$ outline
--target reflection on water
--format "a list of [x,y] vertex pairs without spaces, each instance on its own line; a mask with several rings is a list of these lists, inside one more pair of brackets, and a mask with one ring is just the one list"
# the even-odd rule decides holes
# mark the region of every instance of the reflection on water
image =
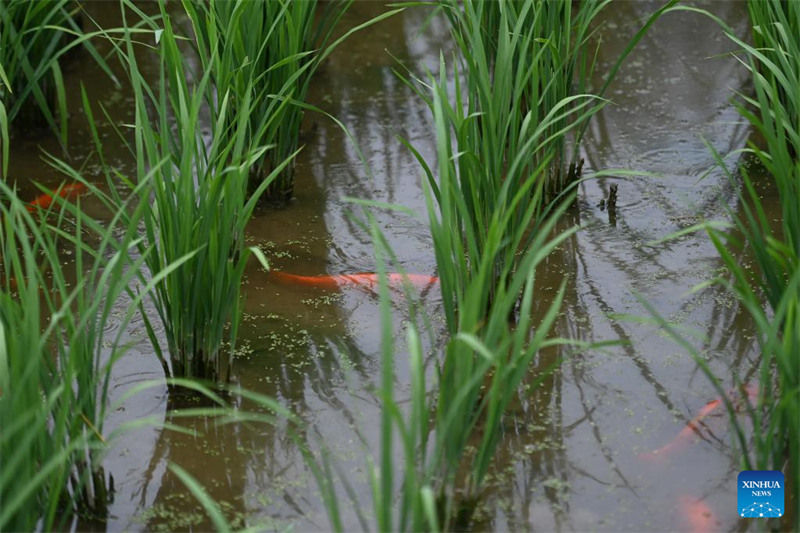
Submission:
[[[618,318],[620,314],[647,315],[636,295],[647,298],[664,316],[703,334],[695,343],[720,377],[736,372],[746,381],[757,366],[753,327],[736,301],[716,287],[689,294],[689,288],[716,275],[721,265],[713,247],[704,235],[690,235],[665,243],[652,242],[704,219],[725,218],[724,204],[735,205],[735,189],[718,170],[707,173],[713,161],[700,136],[724,154],[743,145],[748,134],[729,102],[731,90],[744,87],[745,72],[721,54],[731,49],[712,23],[688,13],[665,16],[632,54],[607,95],[614,101],[591,125],[583,149],[587,171],[626,167],[659,177],[606,177],[582,183],[577,204],[563,224],[585,226],[554,253],[537,279],[540,314],[565,276],[569,283],[556,334],[588,342],[618,339],[623,343],[595,351],[554,350],[538,355],[531,381],[562,357],[566,360],[529,395],[520,395],[503,424],[502,443],[485,497],[474,514],[476,530],[688,530],[686,497],[701,499],[714,514],[714,529],[738,530],[733,485],[738,469],[724,416],[709,416],[703,436],[657,461],[644,461],[636,455],[660,448],[675,438],[715,393],[692,359],[655,327]],[[253,263],[246,273],[246,310],[233,380],[242,386],[272,397],[303,416],[309,427],[292,438],[285,423],[217,425],[209,420],[177,419],[166,415],[165,387],[149,389],[112,412],[108,427],[148,415],[186,428],[186,434],[145,427],[122,439],[108,456],[107,468],[114,473],[117,491],[107,526],[109,530],[207,529],[211,527],[178,479],[166,469],[169,461],[185,467],[221,502],[228,519],[269,529],[325,530],[329,527],[319,495],[294,438],[315,449],[326,442],[363,503],[370,501],[361,441],[377,450],[380,404],[373,390],[379,373],[377,296],[356,288],[335,290],[280,285]],[[310,92],[313,103],[346,123],[372,171],[367,173],[357,151],[333,122],[318,116],[307,116],[293,204],[286,210],[259,212],[249,228],[250,244],[261,247],[275,269],[305,276],[375,271],[371,242],[355,221],[361,210],[345,200],[349,197],[401,204],[420,214],[417,218],[383,208],[374,214],[405,270],[435,276],[435,261],[427,231],[419,166],[396,137],[407,138],[429,161],[433,156],[433,134],[426,106],[392,73],[396,56],[417,70],[437,65],[439,49],[449,47],[447,26],[423,10],[411,10],[347,41],[326,63]],[[603,16],[601,63],[610,63],[655,4],[620,1]],[[134,345],[116,368],[111,399],[119,399],[131,386],[160,376],[160,367],[145,341],[140,323],[129,332]],[[34,141],[16,141],[11,174],[25,192],[34,190],[29,179],[55,184],[60,178],[40,162]],[[91,72],[96,99],[109,106],[112,120],[123,123],[132,111],[129,96]],[[745,3],[720,1],[707,6],[745,34]],[[79,115],[72,120],[73,157],[81,161],[92,149]],[[358,2],[347,17],[353,24],[381,11],[379,3]],[[614,183],[620,186],[615,217],[596,205]],[[133,163],[122,148],[107,142],[111,162],[123,172]],[[396,363],[398,396],[407,394],[410,379],[402,356]],[[394,297],[396,334],[402,354],[404,298]],[[432,290],[421,297],[437,328],[438,295]],[[80,92],[76,72],[67,81],[73,95]],[[97,167],[89,160],[87,177],[100,180]],[[357,529],[356,515],[346,512],[342,520]],[[106,7],[96,5],[97,15],[113,18]],[[55,141],[36,141],[55,152]],[[110,123],[100,128],[111,139]],[[89,200],[87,210],[102,214]]]

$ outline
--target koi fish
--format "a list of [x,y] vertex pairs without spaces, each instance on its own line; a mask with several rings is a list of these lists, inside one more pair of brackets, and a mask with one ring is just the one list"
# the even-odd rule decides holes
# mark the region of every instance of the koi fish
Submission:
[[[700,410],[696,416],[689,421],[681,432],[671,441],[662,447],[650,452],[638,454],[638,459],[651,460],[657,459],[672,451],[681,448],[689,442],[690,438],[694,435],[698,435],[702,436],[702,425],[704,420],[725,405],[723,398],[718,398],[708,403]],[[748,401],[752,401],[756,399],[758,395],[758,387],[749,384],[744,386],[744,390],[747,391]],[[733,395],[736,391],[730,391],[729,396]]]
[[[75,198],[87,189],[87,187],[81,183],[75,182],[76,183],[67,184],[56,191],[58,196],[62,198]],[[33,212],[39,209],[48,209],[52,204],[55,198],[50,194],[42,194],[27,205],[28,212]]]
[[[377,288],[379,283],[379,275],[375,273],[344,274],[327,276],[300,276],[272,270],[271,275],[277,280],[283,283],[333,289],[351,286],[373,289]],[[438,277],[416,274],[387,273],[386,277],[390,286],[396,288],[402,288],[404,281],[407,281],[419,289],[423,289],[439,281]]]
[[682,495],[679,499],[682,514],[685,516],[692,533],[705,533],[719,529],[720,523],[708,504],[702,500]]

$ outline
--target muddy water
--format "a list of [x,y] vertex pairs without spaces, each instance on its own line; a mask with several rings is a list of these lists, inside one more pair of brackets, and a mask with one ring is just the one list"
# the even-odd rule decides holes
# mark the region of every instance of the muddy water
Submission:
[[[664,316],[702,334],[692,341],[728,384],[732,371],[747,379],[758,364],[751,323],[733,299],[713,287],[689,295],[691,287],[714,276],[722,264],[705,236],[692,235],[658,245],[652,241],[705,219],[725,219],[724,204],[735,206],[735,190],[720,172],[705,173],[713,162],[701,136],[723,153],[743,146],[749,133],[729,103],[731,90],[744,88],[746,76],[730,59],[715,57],[731,49],[714,25],[695,14],[670,14],[657,24],[630,58],[607,95],[614,101],[592,124],[583,149],[587,171],[626,167],[658,176],[601,178],[585,182],[567,223],[584,225],[539,274],[541,305],[565,276],[569,287],[557,334],[586,341],[623,340],[625,344],[595,351],[543,354],[536,364],[543,369],[559,354],[570,357],[530,398],[522,399],[508,418],[490,489],[476,512],[476,530],[673,531],[703,526],[728,531],[747,528],[736,519],[734,486],[738,467],[724,414],[709,415],[702,435],[691,436],[653,458],[643,455],[668,445],[716,394],[690,357],[657,328],[617,316],[647,314],[637,297],[647,298]],[[312,88],[311,101],[343,121],[357,140],[370,171],[336,125],[322,117],[307,116],[294,203],[286,210],[258,212],[249,229],[250,241],[266,252],[275,269],[302,275],[366,272],[375,270],[371,241],[354,219],[362,212],[347,197],[402,204],[420,216],[380,208],[373,213],[405,270],[435,275],[435,263],[424,217],[424,199],[418,164],[395,136],[405,137],[432,161],[433,139],[427,108],[391,72],[396,63],[387,50],[417,70],[436,67],[439,49],[449,49],[447,26],[413,10],[351,39],[332,55]],[[200,508],[166,465],[176,462],[195,476],[222,505],[230,521],[269,529],[324,530],[329,528],[318,492],[285,423],[216,425],[209,421],[176,419],[166,414],[166,390],[161,384],[122,402],[130,387],[159,378],[161,370],[137,322],[126,332],[133,346],[116,368],[111,400],[118,402],[107,424],[107,431],[149,415],[155,424],[127,432],[110,452],[106,465],[115,477],[116,494],[106,528],[111,531],[209,529]],[[253,265],[246,274],[246,311],[233,380],[244,387],[271,396],[303,417],[309,428],[297,437],[315,447],[325,441],[370,516],[363,443],[377,450],[379,402],[373,391],[380,371],[376,295],[360,289],[328,290],[282,285]],[[78,74],[92,77],[93,98],[110,106],[113,120],[123,122],[131,116],[130,96],[76,66],[67,72],[74,112],[72,154],[78,162],[91,151],[79,111]],[[654,4],[620,1],[603,17],[601,63],[611,63]],[[56,144],[38,139],[16,139],[11,171],[24,193],[36,194],[27,178],[55,184],[59,177],[39,160],[37,143],[55,152]],[[720,1],[707,6],[745,34],[745,3]],[[353,24],[379,12],[377,3],[357,2],[347,20]],[[596,205],[613,183],[620,188],[615,217]],[[422,293],[422,302],[436,328],[439,297],[436,288]],[[108,140],[112,163],[122,171],[133,168],[130,157]],[[401,355],[404,299],[394,297],[395,327]],[[398,396],[406,394],[409,380],[403,356],[396,363]],[[164,420],[186,427],[188,435],[156,428]],[[91,7],[100,19],[114,20],[109,7],[99,3]],[[354,513],[345,511],[344,522],[359,530]],[[86,208],[102,216],[89,198]]]

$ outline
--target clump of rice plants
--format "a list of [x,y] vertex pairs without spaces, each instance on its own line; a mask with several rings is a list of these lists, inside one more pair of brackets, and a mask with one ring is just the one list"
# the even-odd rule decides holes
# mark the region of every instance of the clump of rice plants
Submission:
[[[800,485],[800,366],[797,361],[800,350],[800,156],[800,4],[770,1],[748,3],[753,30],[753,46],[739,39],[725,25],[726,33],[744,52],[742,62],[752,74],[756,97],[744,97],[737,105],[740,112],[763,138],[766,145],[764,149],[751,142],[750,149],[771,176],[780,199],[781,233],[773,232],[766,212],[745,168],[740,168],[745,184],[741,196],[743,216],[734,222],[745,238],[742,242],[714,231],[709,232],[726,265],[734,276],[728,285],[749,311],[758,325],[762,359],[760,407],[765,408],[764,419],[754,410],[754,427],[763,429],[754,434],[755,449],[753,458],[743,448],[745,464],[758,469],[783,470],[789,479],[788,486],[794,488],[796,494],[785,503],[791,507],[785,516],[791,529],[800,529],[800,500],[796,493]],[[743,248],[755,258],[759,270],[755,279],[746,272],[731,252]],[[765,310],[760,294],[764,295],[771,312]]]
[[[3,67],[3,75],[0,79],[0,100],[5,103],[7,116],[12,122],[19,114],[28,123],[43,120],[58,132],[54,115],[57,94],[59,108],[64,115],[65,103],[63,81],[58,59],[67,35],[56,27],[73,22],[68,10],[69,2],[64,0],[29,2],[3,0],[0,6],[0,63]],[[31,107],[30,102],[36,103]]]
[[[574,97],[558,103],[542,121],[534,121],[530,111],[524,116],[510,117],[504,104],[480,113],[475,91],[462,90],[457,64],[455,68],[454,102],[450,102],[445,63],[442,57],[439,80],[431,79],[432,89],[429,94],[415,84],[420,94],[428,102],[433,113],[437,140],[438,176],[413,148],[425,173],[427,186],[430,191],[428,211],[444,303],[445,315],[450,336],[462,331],[470,331],[487,316],[493,302],[519,267],[522,256],[541,235],[541,225],[545,223],[547,211],[544,199],[545,176],[552,154],[535,166],[531,165],[530,153],[548,150],[556,140],[546,136],[547,129],[570,112],[592,113],[600,104],[591,97]],[[512,93],[510,86],[500,86],[499,80],[495,80],[497,101]],[[503,123],[497,130],[485,135],[480,133],[483,125],[495,121]],[[476,281],[483,289],[468,296],[469,288]],[[462,92],[467,93],[467,102],[462,100]]]
[[[531,168],[528,154],[554,140],[545,136],[548,126],[559,119],[569,101],[559,102],[542,122],[533,122],[529,111],[514,135],[516,151],[506,150],[508,160],[501,166],[504,179],[488,182],[493,178],[488,153],[473,144],[474,121],[486,120],[488,116],[470,112],[470,105],[463,105],[456,72],[455,104],[450,104],[445,64],[441,62],[439,80],[432,79],[430,102],[436,130],[437,156],[436,174],[420,159],[426,174],[428,213],[442,293],[448,338],[439,375],[436,415],[436,443],[442,466],[441,479],[450,485],[438,488],[438,500],[443,509],[439,520],[451,520],[464,511],[453,506],[453,486],[458,472],[467,472],[466,502],[478,495],[497,444],[500,419],[539,349],[550,341],[545,340],[561,303],[560,291],[539,325],[532,323],[531,313],[536,269],[553,249],[575,230],[566,231],[549,241],[568,201],[544,210],[543,196],[547,161]],[[463,452],[480,419],[483,427],[478,453],[466,460]],[[595,101],[587,96],[573,108],[590,112]]]
[[[85,228],[102,229],[73,206],[50,207],[50,213],[31,213],[8,186],[0,181],[0,390],[0,454],[3,464],[0,481],[0,529],[7,531],[66,529],[75,513],[105,515],[110,489],[102,464],[107,391],[112,365],[124,351],[119,339],[136,308],[132,305],[122,316],[116,338],[106,333],[118,300],[139,267],[129,256],[135,234],[120,227],[118,215],[102,233],[99,242],[86,243],[82,234]],[[74,270],[65,266],[60,250],[66,247],[75,259]],[[118,229],[124,236],[118,242]]]
[[[574,133],[576,146],[589,119],[605,105],[604,99],[578,90],[588,90],[588,78],[593,69],[589,48],[591,34],[590,23],[607,2],[582,2],[574,17],[571,2],[492,2],[476,1],[440,3],[451,22],[453,37],[458,46],[453,62],[454,90],[452,100],[446,89],[447,76],[442,58],[439,79],[431,92],[427,83],[413,83],[409,76],[403,78],[428,104],[435,117],[437,138],[452,139],[452,143],[439,142],[439,180],[437,184],[428,164],[420,160],[439,208],[441,223],[431,220],[438,265],[448,271],[454,264],[458,274],[441,276],[443,295],[458,295],[444,300],[451,335],[458,331],[456,305],[475,272],[470,266],[478,265],[487,251],[489,221],[496,212],[506,213],[510,222],[501,226],[504,233],[493,256],[495,263],[480,310],[486,312],[505,273],[514,272],[521,252],[528,248],[553,201],[569,193],[580,168],[572,157],[573,177],[567,182],[560,177],[567,165],[565,154],[567,136]],[[659,16],[671,8],[670,2],[650,16],[608,74],[609,83],[624,58]]]
[[[797,81],[800,76],[800,17],[800,8],[794,3],[777,2],[773,1],[759,2],[752,2],[747,3],[753,30],[753,46],[746,51],[756,62],[758,72],[764,79],[758,78],[764,98],[772,104],[779,106],[780,116],[774,119],[775,123],[771,127],[776,135],[781,129],[785,130],[785,144],[789,153],[797,159],[800,142],[800,96],[797,92]],[[774,152],[782,147],[777,135],[767,147]],[[769,118],[762,118],[763,121],[771,122]],[[760,100],[757,108],[762,109]],[[752,98],[749,103],[756,105]]]
[[[748,120],[763,141],[751,142],[746,152],[754,156],[771,177],[780,199],[780,214],[767,214],[746,166],[741,164],[738,170],[744,183],[739,195],[741,214],[732,218],[738,236],[709,225],[700,226],[707,230],[729,273],[715,280],[735,294],[757,325],[761,362],[758,404],[748,411],[754,429],[751,441],[734,414],[734,405],[728,405],[744,469],[782,470],[786,475],[788,489],[787,510],[783,519],[789,530],[800,529],[800,500],[796,493],[800,483],[800,332],[800,158],[800,125],[798,118],[800,103],[800,7],[797,3],[767,0],[747,3],[753,30],[753,45],[743,41],[720,19],[704,10],[684,8],[714,18],[740,50],[736,57],[752,75],[755,96],[740,95],[736,103],[739,113]],[[721,393],[720,380],[698,356],[697,361]],[[751,271],[737,259],[743,253],[754,259],[757,268]],[[731,180],[736,180],[720,155],[713,151],[715,158]],[[775,232],[769,220],[778,215],[781,221],[780,231]],[[693,351],[691,346],[670,329],[689,351]]]
[[[580,108],[584,101],[577,96],[592,93],[601,98],[626,57],[655,21],[677,2],[672,0],[650,16],[609,70],[603,86],[593,90],[590,83],[595,67],[596,52],[592,47],[596,27],[592,23],[608,4],[609,0],[592,0],[577,2],[542,0],[498,2],[491,0],[440,0],[439,5],[449,21],[461,64],[470,113],[479,113],[480,118],[470,124],[469,138],[489,170],[488,180],[495,191],[505,176],[505,170],[526,140],[519,135],[524,121],[530,121],[534,127],[546,123],[542,138],[549,140],[546,144],[528,147],[530,168],[547,165],[544,200],[550,201],[569,188],[581,174],[582,164],[579,160],[579,146],[588,122],[602,107],[600,99],[588,108]],[[556,118],[552,113],[557,109],[562,110]],[[568,155],[570,144],[573,152]]]
[[[0,106],[3,108],[0,123],[21,120],[27,125],[47,124],[61,139],[62,143],[66,145],[66,98],[60,63],[66,53],[78,46],[83,46],[109,75],[113,77],[105,62],[88,40],[95,34],[85,34],[79,26],[79,5],[71,0],[44,0],[32,2],[24,0],[0,0]],[[61,119],[60,127],[56,118],[56,108]],[[3,146],[3,154],[7,157],[7,146]],[[5,163],[2,170],[4,176],[8,167]]]
[[[450,23],[454,40],[460,53],[471,112],[481,112],[481,118],[469,126],[477,148],[482,140],[488,142],[481,155],[494,182],[491,187],[498,189],[509,154],[516,154],[520,145],[526,141],[517,136],[523,122],[530,113],[530,121],[536,126],[567,97],[587,92],[589,79],[593,66],[589,46],[592,33],[589,24],[605,3],[596,1],[581,2],[576,9],[571,2],[534,1],[526,2],[469,1],[462,3],[448,0],[440,3]],[[564,112],[558,120],[550,120],[545,134],[550,146],[530,147],[529,165],[547,164],[550,178],[561,184],[549,186],[546,191],[558,193],[565,188],[564,181],[574,181],[581,171],[576,167],[577,149],[569,161],[572,165],[571,174],[567,177],[566,135],[568,131],[567,124],[586,120],[602,106],[598,103],[587,113],[572,115]]]
[[[292,198],[295,172],[294,163],[282,165],[298,148],[300,129],[305,111],[314,108],[304,103],[313,76],[324,59],[348,36],[401,10],[390,11],[350,30],[338,38],[334,38],[337,25],[353,0],[338,0],[318,4],[316,0],[293,2],[266,0],[234,2],[212,0],[208,3],[183,2],[191,21],[196,46],[204,71],[210,73],[215,94],[210,93],[210,101],[219,103],[219,95],[230,93],[228,121],[233,122],[246,95],[251,101],[252,111],[248,111],[249,122],[246,129],[246,146],[268,146],[267,150],[251,168],[252,187],[257,187],[278,168],[277,174],[265,192],[264,197],[276,205],[283,205]],[[235,129],[228,129],[219,135],[232,135]],[[213,109],[218,110],[218,105],[212,104]]]
[[[229,91],[219,94],[218,108],[210,124],[210,137],[202,130],[209,114],[205,98],[211,75],[207,70],[194,83],[195,74],[179,47],[169,15],[163,11],[159,22],[164,28],[158,32],[159,78],[152,89],[140,73],[131,35],[127,35],[119,54],[128,66],[136,105],[132,150],[137,163],[136,182],[151,184],[135,190],[141,201],[144,238],[138,245],[151,276],[170,271],[155,286],[152,297],[158,316],[164,327],[165,350],[146,316],[149,336],[167,377],[203,378],[212,382],[227,381],[240,317],[240,282],[250,250],[244,246],[244,230],[258,199],[273,178],[290,163],[293,153],[273,170],[248,199],[248,169],[264,154],[266,147],[250,149],[248,133],[255,107],[251,92],[236,95],[236,105],[231,104],[235,96]],[[111,194],[108,200],[112,205],[121,202],[119,181],[128,182],[105,167]],[[232,341],[226,357],[221,343],[228,333]],[[95,128],[93,132],[98,151],[102,154],[102,144]],[[92,122],[92,112],[85,98],[84,107]]]

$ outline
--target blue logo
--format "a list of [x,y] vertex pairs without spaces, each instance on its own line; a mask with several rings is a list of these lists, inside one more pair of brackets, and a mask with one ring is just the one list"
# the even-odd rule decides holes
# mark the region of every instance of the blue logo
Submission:
[[757,518],[781,517],[784,512],[784,474],[779,471],[759,471],[750,470],[741,472],[738,476],[738,508],[740,517]]

